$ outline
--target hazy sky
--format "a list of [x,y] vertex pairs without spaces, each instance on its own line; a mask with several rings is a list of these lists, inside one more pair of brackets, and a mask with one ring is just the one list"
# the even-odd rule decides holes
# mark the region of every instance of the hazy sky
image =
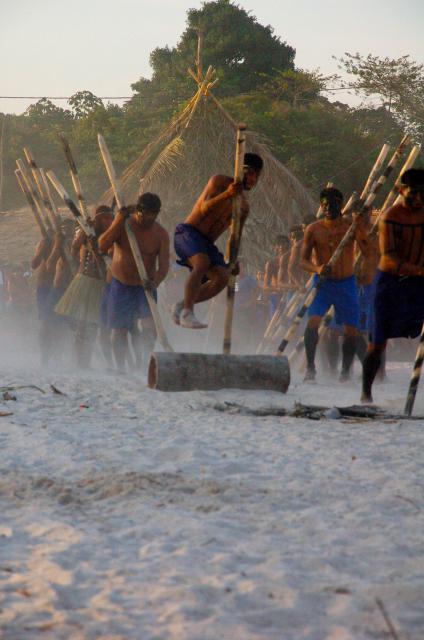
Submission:
[[[201,0],[35,0],[0,0],[0,54],[2,62],[0,96],[69,96],[80,90],[89,90],[99,96],[131,96],[130,85],[143,76],[150,77],[149,54],[156,46],[175,45],[184,29],[187,9],[202,6]],[[236,0],[238,4],[256,16],[260,23],[273,25],[276,34],[296,49],[296,66],[307,69],[320,68],[323,73],[337,72],[337,66],[331,55],[339,57],[346,51],[392,57],[408,54],[418,62],[424,62],[424,0],[292,0]],[[0,112],[22,113],[34,100],[7,100],[0,97]],[[338,91],[338,98],[347,101],[350,96]],[[66,107],[66,101],[56,103]]]

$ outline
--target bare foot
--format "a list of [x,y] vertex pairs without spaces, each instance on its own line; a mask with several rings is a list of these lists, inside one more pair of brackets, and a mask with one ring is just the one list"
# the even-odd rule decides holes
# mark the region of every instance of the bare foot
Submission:
[[183,309],[180,315],[180,326],[187,328],[194,329],[202,329],[207,328],[207,324],[200,322],[196,317],[191,309]]

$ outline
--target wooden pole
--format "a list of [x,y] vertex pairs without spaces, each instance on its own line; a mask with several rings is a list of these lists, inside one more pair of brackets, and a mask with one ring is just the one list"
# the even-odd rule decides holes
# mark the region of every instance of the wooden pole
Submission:
[[[360,216],[368,211],[371,207],[373,202],[402,156],[410,139],[408,134],[401,140],[385,170],[374,184],[365,201],[358,212],[358,216],[352,223],[327,264],[330,268],[334,266],[340,258],[346,246],[352,241],[358,225]],[[285,335],[278,348],[277,353],[282,354],[297,330],[297,328],[313,301],[321,284],[326,280],[321,275],[317,280],[313,288],[306,298],[303,305],[287,330]]]
[[[228,256],[230,274],[227,289],[227,303],[224,330],[223,353],[227,355],[231,353],[231,339],[234,305],[236,276],[232,273],[236,266],[238,253],[241,237],[241,212],[242,196],[240,195],[233,199],[233,206],[230,232],[230,236],[228,244]],[[245,133],[247,125],[239,124],[237,129],[236,150],[235,159],[234,182],[242,182],[244,174],[244,160],[246,141]]]
[[203,70],[202,67],[203,59],[202,61],[203,53],[204,37],[204,33],[202,29],[198,29],[198,34],[197,57],[196,61],[197,73],[197,79],[200,84],[202,81]]
[[411,416],[421,375],[424,358],[424,323],[422,330],[417,350],[412,374],[408,391],[404,412],[406,415]]
[[80,210],[84,217],[88,220],[90,216],[89,217],[89,213],[85,198],[84,198],[80,181],[76,165],[68,142],[63,131],[58,136],[64,151],[69,167],[71,178],[78,201]]
[[98,248],[97,239],[93,228],[89,225],[87,220],[83,216],[69,195],[52,170],[51,170],[46,173],[47,177],[62,199],[87,237],[87,240],[91,250],[96,258],[96,262],[101,276],[105,278],[106,272],[106,266],[102,257],[100,256]]
[[35,183],[36,187],[38,191],[41,203],[44,208],[46,220],[50,229],[52,234],[56,228],[56,222],[53,215],[48,198],[45,192],[40,170],[36,163],[32,154],[28,148],[24,146],[24,153],[27,161],[32,173]]
[[[98,133],[98,141],[101,153],[105,166],[115,197],[118,209],[124,206],[124,202],[111,158],[105,141],[102,135]],[[165,332],[160,316],[156,302],[150,290],[146,286],[145,293],[155,325],[158,338],[165,351],[169,352],[173,351]],[[125,228],[133,256],[136,264],[140,279],[142,283],[147,280],[147,276],[140,250],[134,233],[130,225],[128,219],[125,224]]]
[[28,174],[27,169],[24,163],[21,159],[17,159],[16,163],[22,179],[35,204],[39,217],[42,221],[48,235],[52,238],[54,231],[49,219],[45,213],[41,201],[39,194],[33,184]]
[[33,214],[34,218],[43,238],[47,240],[49,239],[49,235],[45,226],[40,216],[35,202],[31,193],[26,184],[20,169],[15,170],[15,175],[17,179],[19,185],[27,200]]
[[381,208],[382,212],[390,207],[395,203],[398,204],[401,198],[399,194],[399,190],[401,185],[401,178],[404,173],[414,165],[415,161],[419,155],[421,150],[421,145],[415,145],[412,149],[400,172],[396,181],[392,189],[389,193],[386,199]]

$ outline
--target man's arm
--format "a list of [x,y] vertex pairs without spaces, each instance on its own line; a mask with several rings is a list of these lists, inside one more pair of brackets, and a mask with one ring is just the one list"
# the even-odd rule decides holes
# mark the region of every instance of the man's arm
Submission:
[[242,193],[243,189],[242,183],[236,183],[229,181],[230,179],[224,176],[213,176],[209,181],[205,190],[203,199],[200,206],[200,210],[202,214],[206,214],[219,204],[227,200],[233,199]]
[[169,253],[170,255],[169,236],[168,234],[163,228],[158,257],[158,269],[156,270],[154,278],[155,285],[157,288],[165,278],[169,270]]
[[322,269],[324,265],[318,266],[312,262],[311,258],[313,249],[314,249],[315,241],[313,229],[307,226],[304,236],[301,252],[301,256],[300,265],[302,268],[310,273],[321,273]]
[[33,258],[31,262],[31,269],[35,270],[39,267],[43,260],[45,260],[47,257],[51,248],[50,240],[46,238],[42,238],[36,246],[36,250]]
[[46,266],[49,271],[54,269],[58,260],[62,255],[62,244],[64,240],[62,233],[58,230],[55,234],[54,240],[53,247],[49,256],[46,261]]
[[86,242],[86,236],[82,229],[79,229],[76,234],[71,245],[71,249],[70,251],[72,258],[77,259],[79,258],[80,249]]
[[129,207],[123,207],[117,214],[111,224],[105,232],[101,234],[98,240],[98,245],[100,252],[106,254],[116,241],[117,242],[121,238],[125,230],[125,222],[130,214]]
[[302,242],[296,242],[291,249],[287,268],[288,276],[289,283],[294,285],[298,287],[302,287],[302,283],[296,278],[296,273],[299,262],[301,257]]
[[408,262],[403,262],[397,252],[394,235],[394,228],[389,219],[387,213],[384,213],[379,223],[379,241],[381,257],[379,266],[382,270],[396,275],[415,276],[424,276],[424,268]]
[[366,225],[360,217],[358,227],[357,225],[355,232],[355,240],[360,249],[360,250],[364,257],[367,257],[371,255],[373,249],[371,240],[369,230]]

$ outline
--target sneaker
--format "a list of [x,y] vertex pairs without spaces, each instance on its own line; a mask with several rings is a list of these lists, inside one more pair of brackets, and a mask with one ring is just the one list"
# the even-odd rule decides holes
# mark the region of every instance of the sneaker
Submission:
[[171,312],[172,320],[173,320],[175,324],[180,325],[180,316],[182,311],[184,307],[184,303],[185,302],[181,301],[180,302],[176,302],[172,307]]
[[307,369],[305,374],[303,382],[315,382],[316,380],[316,371],[313,369]]
[[183,309],[180,315],[180,326],[187,328],[194,329],[202,329],[207,328],[207,324],[201,323],[196,317],[191,309]]

